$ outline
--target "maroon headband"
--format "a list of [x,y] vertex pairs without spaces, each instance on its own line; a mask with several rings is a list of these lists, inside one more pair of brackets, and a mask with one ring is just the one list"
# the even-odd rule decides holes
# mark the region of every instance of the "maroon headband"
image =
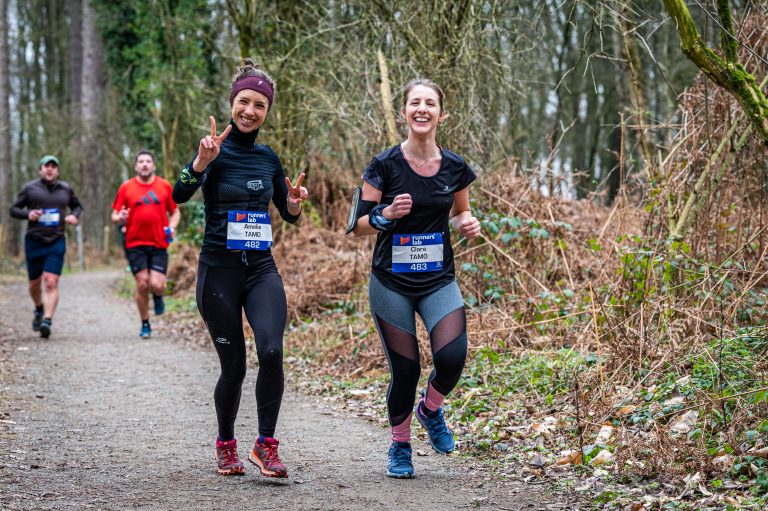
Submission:
[[256,91],[267,97],[269,101],[269,109],[272,106],[274,91],[272,86],[266,78],[259,76],[249,76],[239,80],[233,85],[229,99],[230,105],[233,105],[234,98],[241,90],[248,89]]

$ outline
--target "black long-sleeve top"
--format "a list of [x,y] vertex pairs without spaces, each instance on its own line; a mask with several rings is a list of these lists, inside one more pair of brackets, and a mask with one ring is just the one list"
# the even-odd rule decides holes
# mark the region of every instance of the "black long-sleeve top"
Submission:
[[242,133],[231,120],[232,131],[221,145],[219,155],[201,174],[193,170],[192,161],[184,167],[173,189],[173,199],[178,203],[187,202],[202,185],[206,224],[200,260],[213,265],[222,260],[222,252],[226,252],[227,214],[229,210],[268,211],[269,201],[272,200],[283,219],[290,223],[295,223],[300,215],[292,215],[287,208],[287,189],[284,171],[278,156],[268,145],[254,143],[259,132]]
[[65,235],[65,219],[67,207],[71,210],[71,214],[79,218],[83,208],[72,187],[65,181],[57,180],[49,182],[39,178],[25,184],[10,209],[11,216],[18,219],[28,219],[30,210],[41,209],[58,209],[60,216],[59,225],[51,226],[42,225],[37,221],[29,220],[26,236],[42,243],[49,244]]

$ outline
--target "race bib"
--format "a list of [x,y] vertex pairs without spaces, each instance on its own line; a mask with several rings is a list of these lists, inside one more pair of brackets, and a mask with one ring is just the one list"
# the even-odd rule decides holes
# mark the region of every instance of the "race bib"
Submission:
[[226,245],[228,249],[243,250],[266,250],[270,248],[273,242],[270,218],[268,212],[255,212],[230,210],[228,213],[227,240]]
[[51,227],[60,225],[60,216],[61,218],[60,210],[56,208],[48,208],[42,210],[43,212],[38,219],[38,223],[43,226]]
[[443,242],[441,233],[429,233],[427,234],[394,234],[392,250],[392,271],[397,273],[414,272],[429,272],[443,270]]

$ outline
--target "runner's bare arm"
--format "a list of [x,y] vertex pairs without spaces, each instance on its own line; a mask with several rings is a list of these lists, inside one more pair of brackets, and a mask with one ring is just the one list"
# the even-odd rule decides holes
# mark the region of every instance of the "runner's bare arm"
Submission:
[[175,231],[180,221],[181,216],[180,209],[176,207],[176,210],[170,215],[169,220],[169,226]]
[[456,230],[464,237],[470,239],[479,236],[481,229],[479,221],[471,214],[468,187],[458,191],[453,194],[454,202],[450,215],[451,222]]

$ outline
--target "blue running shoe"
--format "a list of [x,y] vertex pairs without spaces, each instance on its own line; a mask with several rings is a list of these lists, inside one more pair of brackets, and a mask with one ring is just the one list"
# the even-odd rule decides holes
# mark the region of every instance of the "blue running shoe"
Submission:
[[147,339],[151,337],[151,333],[152,331],[150,326],[147,322],[147,324],[142,324],[142,326],[140,330],[139,335],[142,339]]
[[154,311],[156,316],[162,315],[165,310],[164,300],[162,295],[154,295],[153,293]]
[[422,411],[423,398],[416,407],[416,415],[418,420],[428,433],[430,446],[439,454],[447,454],[453,451],[455,447],[455,441],[452,433],[447,426],[444,417],[442,407],[435,412],[432,418]]
[[406,479],[414,477],[414,470],[412,462],[412,451],[410,443],[402,442],[393,442],[389,450],[389,460],[387,470],[387,477],[402,478]]

